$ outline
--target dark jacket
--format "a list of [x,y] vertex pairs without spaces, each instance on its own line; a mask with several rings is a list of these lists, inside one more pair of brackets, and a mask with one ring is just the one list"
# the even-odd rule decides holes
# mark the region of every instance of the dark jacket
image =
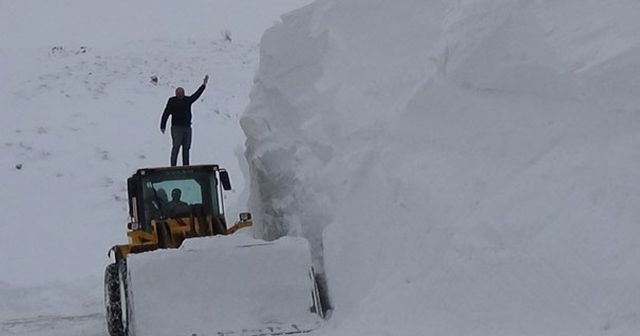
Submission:
[[160,128],[165,130],[168,117],[172,115],[172,126],[185,126],[189,127],[191,124],[192,115],[191,110],[191,106],[201,95],[205,89],[205,85],[201,85],[197,91],[192,96],[184,96],[182,99],[175,96],[170,98],[169,99],[162,115]]

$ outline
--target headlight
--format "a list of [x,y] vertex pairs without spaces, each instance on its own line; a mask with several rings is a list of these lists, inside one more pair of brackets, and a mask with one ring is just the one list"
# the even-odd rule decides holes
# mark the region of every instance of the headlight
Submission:
[[251,213],[249,212],[244,212],[239,214],[240,221],[246,221],[251,220]]

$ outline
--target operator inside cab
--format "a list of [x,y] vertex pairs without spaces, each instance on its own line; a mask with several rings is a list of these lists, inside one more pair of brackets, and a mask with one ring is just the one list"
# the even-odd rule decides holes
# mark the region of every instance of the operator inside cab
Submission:
[[174,217],[188,215],[190,211],[190,207],[188,203],[181,201],[182,191],[178,188],[174,188],[171,193],[172,199],[167,205],[167,216]]

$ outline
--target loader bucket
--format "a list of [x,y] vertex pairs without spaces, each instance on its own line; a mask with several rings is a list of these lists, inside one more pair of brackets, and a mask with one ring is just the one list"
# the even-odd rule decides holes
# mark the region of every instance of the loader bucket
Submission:
[[130,335],[143,336],[206,335],[252,335],[250,331],[257,331],[256,335],[295,334],[305,333],[316,328],[322,320],[317,313],[323,310],[315,306],[318,297],[317,288],[310,273],[311,259],[307,241],[300,238],[285,238],[272,242],[257,240],[241,233],[235,235],[188,239],[180,249],[162,250],[129,256],[127,260],[130,322]]

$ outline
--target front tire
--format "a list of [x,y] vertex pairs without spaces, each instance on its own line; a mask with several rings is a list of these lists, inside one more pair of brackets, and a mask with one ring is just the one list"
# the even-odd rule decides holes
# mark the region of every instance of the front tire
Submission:
[[105,303],[107,328],[110,336],[128,336],[128,322],[127,289],[126,264],[123,262],[109,264],[105,270]]

